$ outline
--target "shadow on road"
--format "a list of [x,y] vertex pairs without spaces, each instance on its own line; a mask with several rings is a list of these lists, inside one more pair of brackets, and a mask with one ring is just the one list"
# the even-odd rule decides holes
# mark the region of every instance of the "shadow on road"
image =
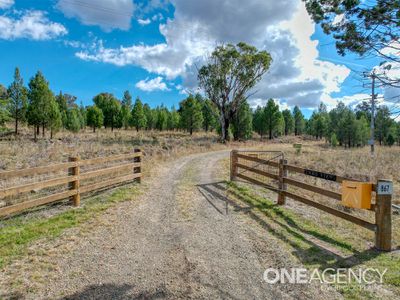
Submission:
[[[293,250],[293,254],[297,257],[306,265],[314,265],[318,264],[321,269],[330,268],[350,268],[375,258],[382,253],[373,248],[367,249],[361,252],[355,250],[350,245],[337,240],[327,235],[314,230],[307,229],[295,220],[281,207],[269,201],[260,201],[260,197],[256,197],[248,193],[244,193],[228,186],[228,182],[222,181],[205,184],[196,185],[198,189],[205,199],[221,214],[228,214],[228,206],[233,207],[233,213],[239,213],[246,214],[272,235],[290,245]],[[338,246],[351,252],[353,254],[345,256],[338,250]],[[308,247],[299,247],[299,241],[305,243]]]
[[[169,291],[165,284],[162,284],[156,288],[148,291],[135,291],[135,287],[133,285],[125,284],[117,285],[119,284],[104,284],[100,285],[91,285],[82,290],[71,295],[66,296],[60,299],[63,300],[84,300],[89,299],[104,300],[117,299],[115,300],[128,299],[132,300],[137,299],[184,299],[195,298],[192,293],[193,291],[189,289],[181,291]],[[204,284],[203,287],[209,290],[213,290],[218,297],[224,299],[239,299],[229,292],[223,290],[216,285]]]
[[155,299],[166,298],[167,294],[165,287],[161,287],[153,291],[145,292],[141,292],[135,295],[134,290],[134,286],[127,284],[118,285],[116,284],[104,284],[100,285],[92,285],[88,286],[83,290],[67,296],[61,299],[65,300],[98,299],[98,300],[121,299]]

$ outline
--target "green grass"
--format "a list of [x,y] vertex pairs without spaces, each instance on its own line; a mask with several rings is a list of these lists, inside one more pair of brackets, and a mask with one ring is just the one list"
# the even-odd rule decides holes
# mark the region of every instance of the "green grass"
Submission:
[[[257,214],[250,212],[250,216],[254,219],[270,233],[282,241],[284,246],[305,266],[311,269],[317,268],[321,270],[328,268],[352,268],[353,270],[371,268],[376,268],[382,271],[387,267],[387,272],[384,277],[384,287],[400,297],[400,257],[398,253],[382,253],[372,249],[359,249],[359,242],[355,232],[353,240],[343,240],[339,234],[344,230],[334,227],[347,225],[343,223],[335,223],[329,228],[321,226],[290,209],[277,205],[245,186],[232,182],[228,182],[229,195],[234,198],[236,203],[249,205],[252,209],[262,213],[263,217],[259,218]],[[361,286],[356,281],[349,284],[342,284],[334,287],[347,299],[376,299],[381,297],[375,292]],[[322,241],[323,247],[315,242]],[[324,213],[320,213],[322,218]]]
[[54,216],[47,218],[38,217],[26,218],[19,216],[6,220],[0,221],[1,226],[0,231],[0,269],[13,260],[27,254],[28,247],[33,243],[41,239],[53,239],[61,235],[67,229],[78,226],[99,215],[107,209],[117,203],[124,201],[133,200],[139,192],[139,187],[133,183],[128,186],[121,187],[111,192],[86,199],[81,207],[62,212]]

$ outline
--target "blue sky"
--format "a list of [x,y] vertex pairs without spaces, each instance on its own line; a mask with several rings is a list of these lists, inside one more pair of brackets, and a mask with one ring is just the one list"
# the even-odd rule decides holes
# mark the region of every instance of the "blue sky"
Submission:
[[142,1],[132,0],[0,0],[0,84],[9,85],[16,65],[20,68],[26,84],[37,70],[41,70],[49,81],[52,90],[56,93],[60,91],[74,95],[86,105],[90,105],[94,95],[101,92],[110,92],[120,98],[125,90],[129,90],[134,97],[138,96],[152,106],[163,104],[169,106],[176,105],[184,98],[187,91],[196,91],[196,68],[203,63],[206,56],[217,44],[244,41],[271,52],[274,60],[271,70],[257,87],[250,101],[253,106],[263,104],[270,97],[276,98],[282,108],[300,105],[307,116],[322,101],[332,108],[339,99],[351,104],[368,96],[369,91],[363,89],[354,70],[369,69],[378,64],[377,60],[361,60],[354,55],[342,57],[337,54],[332,38],[323,34],[310,20],[300,0],[287,0],[277,1],[267,0],[231,1],[157,0]]

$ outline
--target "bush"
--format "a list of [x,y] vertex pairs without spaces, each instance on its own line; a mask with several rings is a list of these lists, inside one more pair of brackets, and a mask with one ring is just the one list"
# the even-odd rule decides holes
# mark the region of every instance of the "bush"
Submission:
[[393,146],[395,142],[395,140],[392,134],[389,134],[387,138],[386,143],[388,146]]
[[332,147],[337,147],[338,143],[337,137],[335,133],[333,133],[331,137],[330,142]]

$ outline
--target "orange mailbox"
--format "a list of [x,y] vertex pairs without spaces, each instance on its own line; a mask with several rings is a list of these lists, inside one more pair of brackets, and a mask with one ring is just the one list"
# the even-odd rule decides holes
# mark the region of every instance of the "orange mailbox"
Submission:
[[372,183],[365,182],[343,181],[342,184],[342,204],[347,207],[365,209],[371,209],[372,187]]

